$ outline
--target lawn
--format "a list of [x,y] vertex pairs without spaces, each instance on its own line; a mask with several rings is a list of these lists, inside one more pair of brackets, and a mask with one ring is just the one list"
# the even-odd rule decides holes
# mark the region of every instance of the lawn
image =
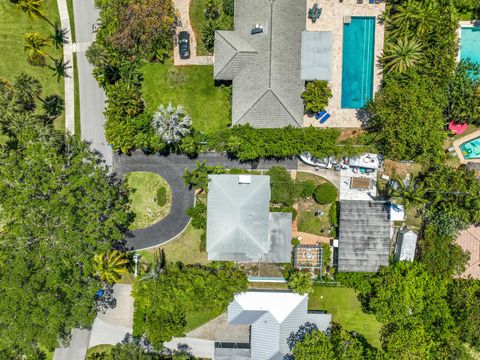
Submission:
[[198,263],[203,264],[207,264],[207,252],[200,252],[200,237],[203,231],[199,229],[194,229],[190,224],[183,233],[173,240],[172,240],[164,245],[149,249],[140,251],[139,252],[147,262],[152,262],[154,253],[159,249],[163,248],[166,255],[167,261],[172,262],[180,261],[186,264],[193,264]]
[[[206,25],[207,21],[205,17],[205,11],[207,0],[190,0],[189,15],[192,28],[194,32],[197,45],[197,56],[212,55],[205,47],[202,40],[203,36],[202,28]],[[233,28],[233,18],[223,13],[222,7],[220,4],[220,16],[217,20],[218,24],[217,29],[223,29],[227,30]]]
[[309,297],[309,310],[325,310],[332,315],[332,320],[342,325],[346,330],[355,331],[365,336],[369,343],[376,347],[380,346],[379,336],[381,325],[373,315],[364,313],[362,310],[361,305],[357,298],[357,294],[354,289],[339,287],[330,287],[315,286],[314,291]]
[[[171,190],[167,182],[160,176],[154,173],[148,172],[131,172],[126,177],[126,181],[129,187],[134,190],[130,193],[131,208],[135,215],[135,220],[130,226],[131,231],[132,230],[143,228],[157,222],[166,216],[170,212],[171,204]],[[165,205],[159,206],[155,200],[156,194],[159,187],[164,187],[167,192],[167,201]]]
[[[8,0],[4,0],[0,2],[0,47],[1,51],[0,62],[0,78],[11,80],[20,73],[24,72],[38,79],[41,83],[43,87],[43,92],[42,96],[57,94],[64,97],[64,83],[62,79],[58,82],[50,69],[46,68],[35,67],[28,64],[23,49],[23,38],[25,33],[30,32],[38,32],[45,36],[49,36],[52,32],[52,27],[45,21],[41,19],[30,19]],[[46,0],[42,3],[42,7],[47,17],[53,22],[59,22],[58,10],[56,0]],[[55,126],[59,129],[64,129],[65,125],[65,121],[64,114],[55,120]],[[59,58],[62,53],[62,49],[57,49],[50,47],[47,51],[55,58]]]
[[111,349],[115,346],[108,344],[102,344],[93,347],[87,350],[86,356],[85,359],[88,360],[92,355],[97,354],[106,353],[110,353]]
[[206,308],[201,311],[187,313],[186,316],[187,326],[186,324],[185,333],[186,333],[200,326],[204,325],[204,324],[220,315],[226,310],[216,312]]
[[194,129],[204,132],[214,132],[226,128],[230,123],[230,111],[229,88],[215,86],[213,78],[213,66],[188,66],[174,67],[171,59],[163,63],[153,63],[145,65],[143,69],[144,78],[143,87],[143,96],[148,110],[154,111],[161,104],[167,104],[171,102],[175,105],[185,106],[186,112],[191,116]]

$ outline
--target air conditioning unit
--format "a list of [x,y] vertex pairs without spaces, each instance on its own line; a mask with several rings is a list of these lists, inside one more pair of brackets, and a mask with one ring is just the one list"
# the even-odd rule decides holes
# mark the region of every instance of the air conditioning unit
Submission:
[[251,175],[239,175],[238,178],[239,184],[251,184]]

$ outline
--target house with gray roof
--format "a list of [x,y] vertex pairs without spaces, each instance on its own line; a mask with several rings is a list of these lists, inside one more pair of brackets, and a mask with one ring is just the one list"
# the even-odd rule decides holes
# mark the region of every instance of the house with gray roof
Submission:
[[[287,126],[302,127],[303,123],[304,106],[301,97],[304,87],[304,82],[301,78],[301,53],[302,33],[306,26],[306,0],[235,0],[234,31],[216,31],[214,50],[214,79],[232,81],[232,125],[249,124],[257,128],[274,128]],[[328,38],[324,43],[328,45]]]
[[342,272],[376,272],[380,266],[386,266],[389,262],[390,230],[389,210],[386,202],[369,200],[340,200],[340,207],[339,233],[338,246],[338,270]]
[[[234,325],[251,325],[250,340],[250,358],[256,360],[281,360],[289,351],[287,339],[290,334],[297,331],[299,327],[307,322],[316,324],[319,330],[325,331],[329,328],[332,318],[331,314],[308,311],[308,294],[301,295],[285,291],[251,291],[235,295],[234,301],[228,306],[228,323]],[[236,358],[230,355],[229,359]]]
[[270,177],[265,175],[209,175],[207,207],[207,231],[206,248],[209,260],[227,261],[281,263],[290,262],[292,249],[291,242],[292,237],[291,233],[292,213],[277,213],[269,211],[270,201]]
[[394,260],[397,261],[413,261],[415,256],[416,247],[417,241],[417,234],[405,227],[397,231]]

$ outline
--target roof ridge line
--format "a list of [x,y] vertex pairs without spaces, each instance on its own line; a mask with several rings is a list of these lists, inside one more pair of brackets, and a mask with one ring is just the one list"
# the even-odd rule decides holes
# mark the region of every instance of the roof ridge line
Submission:
[[269,88],[269,89],[279,102],[282,106],[296,123],[301,127],[304,125],[302,124],[300,124],[291,113],[286,107],[284,104],[277,95],[273,89]]

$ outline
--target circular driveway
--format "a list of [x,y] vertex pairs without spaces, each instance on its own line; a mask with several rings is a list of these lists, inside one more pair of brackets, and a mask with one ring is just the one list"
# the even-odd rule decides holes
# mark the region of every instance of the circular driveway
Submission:
[[197,159],[191,159],[184,155],[172,154],[167,156],[155,155],[147,155],[140,151],[136,151],[129,155],[120,155],[114,154],[113,161],[113,171],[122,178],[130,172],[139,171],[146,171],[155,173],[163,177],[169,183],[172,193],[172,203],[170,213],[160,221],[145,228],[132,231],[134,237],[127,239],[127,246],[137,250],[157,246],[170,240],[182,232],[188,224],[190,219],[186,213],[187,209],[194,206],[194,190],[185,186],[182,176],[186,169],[196,168],[198,162],[206,161],[208,165],[220,165],[226,168],[259,169],[268,169],[272,166],[282,166],[288,169],[293,170],[297,168],[297,159],[275,160],[262,160],[251,163],[243,163],[230,159],[223,154],[215,153],[208,153],[200,155]]

